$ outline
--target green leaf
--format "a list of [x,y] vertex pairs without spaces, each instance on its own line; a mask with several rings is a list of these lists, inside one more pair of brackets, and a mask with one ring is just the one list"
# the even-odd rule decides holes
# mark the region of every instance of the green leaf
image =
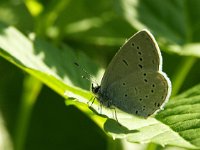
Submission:
[[147,143],[151,142],[159,144],[163,146],[168,145],[173,145],[188,148],[195,149],[200,147],[200,91],[200,84],[170,100],[167,104],[164,110],[160,111],[154,118],[151,117],[147,119],[143,119],[131,116],[131,115],[122,115],[122,113],[117,113],[117,117],[119,122],[122,126],[121,126],[114,121],[109,119],[106,121],[105,126],[106,131],[110,133],[114,138],[124,138],[131,142],[143,143]]
[[31,40],[27,38],[13,27],[10,27],[0,24],[0,55],[2,56],[23,70],[38,78],[52,88],[62,96],[68,99],[69,95],[65,93],[74,93],[78,95],[82,102],[86,103],[87,101],[91,96],[91,94],[85,90],[78,88],[77,86],[87,89],[89,89],[89,81],[81,79],[81,70],[76,68],[73,62],[77,62],[84,66],[88,66],[88,70],[95,75],[95,72],[97,72],[97,67],[91,63],[87,57],[82,53],[74,53],[70,48],[65,45],[60,49],[58,49],[44,41],[35,38]]
[[[89,89],[88,81],[81,80],[81,70],[75,68],[74,62],[78,62],[82,67],[87,66],[87,70],[97,76],[98,69],[83,53],[76,53],[71,49],[65,45],[59,49],[41,39],[33,38],[35,36],[31,35],[29,39],[14,28],[2,25],[0,25],[0,55],[20,68],[30,74],[36,77],[62,96],[68,99],[68,102],[78,107],[82,110],[89,116],[97,122],[103,123],[105,120],[100,120],[92,116],[86,104],[94,95],[90,92],[76,87],[82,87],[85,89]],[[124,138],[131,142],[140,142],[138,143],[153,142],[163,145],[172,145],[181,146],[187,148],[200,148],[198,135],[200,134],[199,128],[199,111],[200,105],[199,96],[197,92],[200,88],[199,85],[192,90],[170,100],[165,109],[163,110],[154,117],[146,119],[141,118],[127,114],[116,109],[117,113],[117,118],[121,126],[114,119],[108,119],[104,126],[105,130],[113,136],[113,138]],[[99,108],[99,103],[96,101],[91,107],[95,112],[99,113],[103,116],[107,116],[115,119],[114,110],[105,108]],[[77,101],[72,101],[73,97],[77,99]]]
[[1,21],[7,24],[16,26],[17,27],[22,30],[28,32],[26,31],[33,30],[34,24],[32,22],[34,21],[33,18],[27,9],[23,1],[19,0],[18,2],[14,1],[1,0],[0,7],[0,21]]
[[119,7],[121,11],[120,15],[126,19],[133,27],[139,30],[143,28],[147,28],[151,30],[158,38],[159,42],[163,48],[163,50],[167,51],[174,52],[181,55],[192,56],[200,57],[199,48],[200,34],[200,27],[199,29],[200,21],[196,18],[200,18],[199,8],[200,6],[200,1],[196,0],[183,0],[185,1],[177,0],[166,0],[162,1],[158,0],[142,0],[144,1],[137,0],[133,1],[129,0],[118,0]]
[[[84,0],[85,1],[80,0],[72,1],[67,0],[65,1],[56,1],[48,2],[48,5],[43,5],[44,9],[43,13],[39,16],[39,20],[40,20],[37,24],[39,28],[37,28],[39,34],[41,32],[52,38],[61,38],[67,40],[71,44],[75,44],[75,46],[83,49],[84,44],[89,45],[112,46],[121,45],[127,37],[124,33],[128,33],[130,37],[134,31],[132,27],[122,18],[116,15],[114,10],[115,6],[113,1],[99,1],[97,6],[96,1]],[[123,32],[117,32],[122,29],[123,29]],[[100,52],[104,50],[101,48]],[[91,47],[87,47],[88,48],[92,49]],[[76,44],[77,42],[80,44]]]

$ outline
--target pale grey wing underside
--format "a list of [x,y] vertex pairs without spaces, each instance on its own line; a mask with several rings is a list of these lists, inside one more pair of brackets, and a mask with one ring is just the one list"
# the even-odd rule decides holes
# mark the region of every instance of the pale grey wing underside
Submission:
[[145,75],[143,71],[138,71],[140,72],[129,74],[121,79],[113,83],[108,87],[107,92],[108,96],[111,101],[112,105],[128,113],[137,115],[145,117],[147,117],[151,115],[161,107],[165,101],[168,95],[170,87],[169,86],[169,82],[166,78],[164,73],[157,72],[153,71],[145,71]]
[[152,35],[146,30],[142,30],[131,37],[120,49],[113,58],[108,67],[105,73],[101,82],[101,88],[102,92],[105,92],[110,85],[114,82],[119,80],[128,74],[140,72],[141,70],[150,71],[156,71],[161,70],[162,60],[160,53],[160,51]]

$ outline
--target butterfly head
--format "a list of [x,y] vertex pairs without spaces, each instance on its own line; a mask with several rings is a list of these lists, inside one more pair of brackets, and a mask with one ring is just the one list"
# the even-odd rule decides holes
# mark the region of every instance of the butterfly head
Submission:
[[102,87],[96,84],[95,86],[92,82],[92,91],[94,94],[98,94],[100,91],[100,87]]

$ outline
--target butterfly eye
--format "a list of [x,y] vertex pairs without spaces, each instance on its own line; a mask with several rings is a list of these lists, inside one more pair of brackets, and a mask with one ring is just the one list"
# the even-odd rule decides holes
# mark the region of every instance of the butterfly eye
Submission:
[[96,85],[98,86],[94,86],[92,83],[92,91],[95,95],[96,94],[99,92],[100,88],[100,86]]

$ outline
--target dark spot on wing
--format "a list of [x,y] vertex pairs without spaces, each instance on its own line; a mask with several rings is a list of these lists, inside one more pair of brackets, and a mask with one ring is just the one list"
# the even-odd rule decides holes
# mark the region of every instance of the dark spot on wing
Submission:
[[137,94],[137,88],[135,86],[135,91]]
[[145,110],[145,106],[144,105],[142,110],[144,111]]
[[128,62],[127,61],[123,59],[124,64],[128,66]]
[[142,69],[143,67],[140,63],[138,66]]

